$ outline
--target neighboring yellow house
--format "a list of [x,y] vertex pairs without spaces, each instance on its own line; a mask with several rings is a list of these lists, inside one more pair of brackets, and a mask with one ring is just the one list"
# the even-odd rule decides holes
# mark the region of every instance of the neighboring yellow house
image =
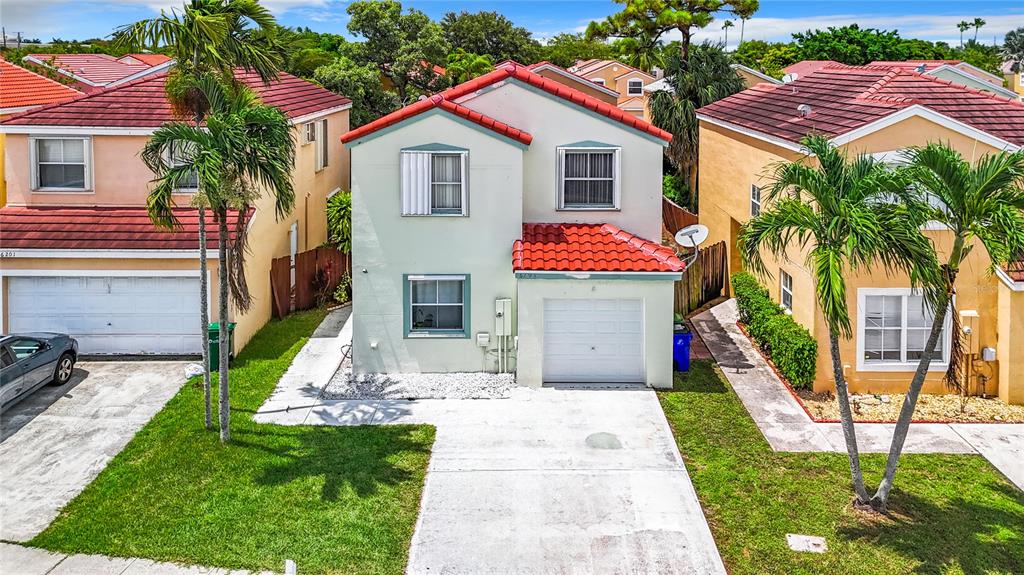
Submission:
[[732,67],[736,72],[744,81],[746,87],[750,88],[760,83],[766,82],[772,84],[779,84],[783,82],[765,74],[757,70],[741,64],[732,64]]
[[[808,133],[822,133],[850,154],[868,153],[896,160],[901,150],[935,141],[946,142],[970,159],[1003,150],[1018,150],[1024,142],[1024,104],[900,69],[827,65],[788,84],[776,86],[762,84],[700,109],[700,222],[710,229],[709,243],[727,242],[729,273],[743,269],[736,247],[740,227],[762,209],[766,170],[775,163],[801,160],[804,156],[798,143]],[[956,301],[963,325],[972,331],[965,341],[972,356],[971,390],[991,394],[1011,403],[1024,404],[1024,262],[988,274],[991,262],[980,247],[975,247],[958,278]],[[883,270],[848,277],[848,303],[856,336],[840,345],[847,377],[853,392],[897,392],[906,388],[923,344],[921,311],[905,276],[887,276]],[[814,298],[813,275],[801,253],[794,249],[782,262],[767,258],[772,277],[763,279],[776,301],[792,301],[791,315],[817,338],[820,350],[815,391],[833,390],[826,326]],[[924,388],[925,393],[944,393],[942,378],[948,358],[951,326],[942,340],[942,357],[933,366]],[[940,251],[948,249],[948,230],[928,229]]]
[[1012,71],[1011,62],[1008,61],[1003,63],[1001,70],[1002,71],[1008,87],[1016,93],[1024,97],[1024,70],[1016,73]]
[[[61,103],[14,115],[0,122],[0,132],[6,136],[6,179],[9,204],[0,210],[0,319],[2,332],[59,331],[77,337],[83,354],[199,354],[198,211],[188,206],[195,188],[183,188],[176,199],[182,229],[172,232],[158,230],[147,220],[146,201],[153,176],[138,156],[153,130],[174,118],[164,94],[164,76],[152,76]],[[233,309],[230,320],[236,322],[235,347],[237,352],[271,316],[270,260],[317,247],[326,240],[325,202],[330,194],[349,185],[349,161],[338,137],[349,129],[349,99],[284,73],[279,80],[265,87],[253,74],[241,77],[267,104],[276,106],[290,118],[297,144],[293,178],[297,200],[290,214],[277,219],[271,194],[264,194],[248,217],[247,281],[255,303],[246,314]],[[210,259],[210,312],[217,322],[216,227],[208,220]]]
[[644,118],[648,93],[643,89],[649,84],[657,80],[656,76],[614,60],[591,59],[579,61],[567,71],[614,91],[618,94],[617,104],[619,108],[639,118]]

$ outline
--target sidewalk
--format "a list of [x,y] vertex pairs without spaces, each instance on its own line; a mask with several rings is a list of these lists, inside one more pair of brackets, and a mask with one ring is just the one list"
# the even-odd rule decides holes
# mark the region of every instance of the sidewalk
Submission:
[[[101,555],[68,555],[51,552],[41,549],[0,542],[0,572],[21,575],[81,575],[86,574],[119,575],[255,575],[248,571],[194,566],[188,566],[165,562],[155,562],[147,559],[131,558],[114,558]],[[272,575],[272,572],[264,571],[258,575]]]
[[[774,450],[796,452],[845,452],[845,443],[840,423],[815,423],[791,394],[736,324],[738,316],[735,300],[729,300],[692,318],[695,327],[760,430]],[[1019,488],[1024,489],[1024,424],[923,424],[912,424],[904,448],[905,453],[981,454]],[[867,453],[888,453],[895,424],[856,423],[857,441],[861,451]]]

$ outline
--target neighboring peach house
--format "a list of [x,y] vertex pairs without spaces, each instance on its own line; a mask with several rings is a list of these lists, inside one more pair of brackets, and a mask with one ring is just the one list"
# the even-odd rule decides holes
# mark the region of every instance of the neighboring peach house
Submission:
[[[70,100],[81,95],[81,93],[69,87],[39,75],[0,58],[0,120],[13,114],[24,112],[43,105]],[[5,136],[0,132],[0,207],[6,204],[6,184],[4,174],[4,160]]]
[[639,118],[644,118],[645,114],[647,94],[644,90],[645,86],[657,80],[656,76],[614,60],[591,59],[579,61],[567,71],[615,91],[618,95],[617,102],[618,107]]
[[[146,78],[9,117],[0,123],[0,132],[6,135],[8,205],[0,209],[0,328],[4,332],[63,331],[77,338],[83,354],[199,354],[200,342],[197,211],[189,207],[194,188],[183,187],[175,198],[182,229],[172,232],[155,229],[147,217],[146,200],[154,177],[138,156],[154,129],[175,119],[164,93],[165,74]],[[348,158],[337,137],[349,129],[349,99],[287,74],[265,87],[254,74],[240,76],[267,104],[276,106],[290,118],[296,143],[295,206],[287,216],[276,218],[273,197],[265,193],[248,216],[247,280],[255,302],[246,314],[232,309],[230,320],[236,322],[235,347],[238,351],[271,316],[270,260],[317,247],[326,240],[326,197],[348,185]],[[210,244],[210,312],[217,322],[216,227],[208,220]]]
[[[1003,77],[986,71],[961,60],[910,60],[906,61],[873,61],[867,66],[910,71],[935,77],[951,83],[976,89],[1011,98],[1019,99],[1019,94],[1005,87]],[[799,62],[786,67],[785,71],[790,78],[795,79],[830,65],[838,64],[839,62],[812,60]]]
[[[972,161],[1002,150],[1018,150],[1024,143],[1024,104],[904,69],[828,65],[781,86],[762,84],[698,110],[700,146],[700,222],[710,229],[709,243],[726,241],[730,274],[743,269],[736,244],[741,226],[765,207],[765,171],[776,162],[807,161],[798,142],[810,133],[824,134],[849,154],[868,153],[897,163],[901,150],[931,142],[946,142]],[[887,276],[882,270],[847,276],[848,300],[855,336],[841,345],[851,389],[857,392],[896,392],[905,389],[922,349],[926,319],[906,276]],[[991,263],[982,247],[975,245],[959,277],[956,302],[963,326],[972,328],[966,343],[972,356],[971,390],[993,394],[1010,403],[1024,404],[1024,261],[988,274]],[[820,342],[815,391],[833,390],[826,328],[814,296],[813,274],[800,251],[794,248],[781,262],[768,257],[769,278],[763,279],[772,295]],[[941,357],[934,363],[925,385],[925,393],[944,393],[942,377],[948,358],[952,327],[948,327],[940,345]],[[949,248],[950,232],[936,227],[927,229],[941,253]]]
[[[619,101],[619,93],[603,84],[593,81],[546,61],[542,61],[528,66],[530,70],[541,76],[567,85],[588,95],[612,105],[617,105]],[[501,62],[496,68],[509,64],[519,65],[517,62]]]
[[684,267],[673,249],[660,245],[662,155],[672,135],[577,88],[578,80],[545,76],[527,66],[506,62],[487,74],[417,102],[342,136],[352,160],[353,367],[356,373],[514,372],[519,385],[570,382],[634,382],[667,389],[672,386],[672,337],[674,286]]
[[1013,72],[1012,67],[1012,62],[1008,61],[1002,64],[1001,69],[1007,84],[1014,92],[1024,99],[1024,64],[1023,62],[1018,72]]

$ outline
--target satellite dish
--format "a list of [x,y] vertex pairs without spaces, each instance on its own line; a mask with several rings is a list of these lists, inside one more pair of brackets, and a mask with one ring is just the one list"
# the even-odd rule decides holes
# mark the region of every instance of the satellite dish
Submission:
[[674,237],[675,241],[681,246],[688,248],[696,248],[701,244],[706,241],[709,236],[709,231],[706,225],[695,224],[684,228],[678,231]]
[[782,82],[785,83],[789,83],[795,81],[799,76],[798,74],[794,72],[795,73],[789,73],[785,74],[782,78]]

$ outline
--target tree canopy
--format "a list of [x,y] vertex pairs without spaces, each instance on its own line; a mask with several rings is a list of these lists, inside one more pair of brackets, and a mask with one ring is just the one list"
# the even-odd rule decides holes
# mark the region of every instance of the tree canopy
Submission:
[[449,12],[439,21],[445,38],[452,50],[462,50],[469,53],[490,57],[494,62],[512,60],[523,63],[532,63],[538,60],[541,50],[541,46],[527,29],[514,25],[511,20],[499,13],[490,11],[472,13],[464,11],[458,13]]
[[578,60],[595,59],[609,59],[615,57],[615,51],[610,44],[599,40],[587,39],[583,34],[575,33],[560,33],[548,40],[541,50],[542,58],[556,65],[567,68],[575,64]]

